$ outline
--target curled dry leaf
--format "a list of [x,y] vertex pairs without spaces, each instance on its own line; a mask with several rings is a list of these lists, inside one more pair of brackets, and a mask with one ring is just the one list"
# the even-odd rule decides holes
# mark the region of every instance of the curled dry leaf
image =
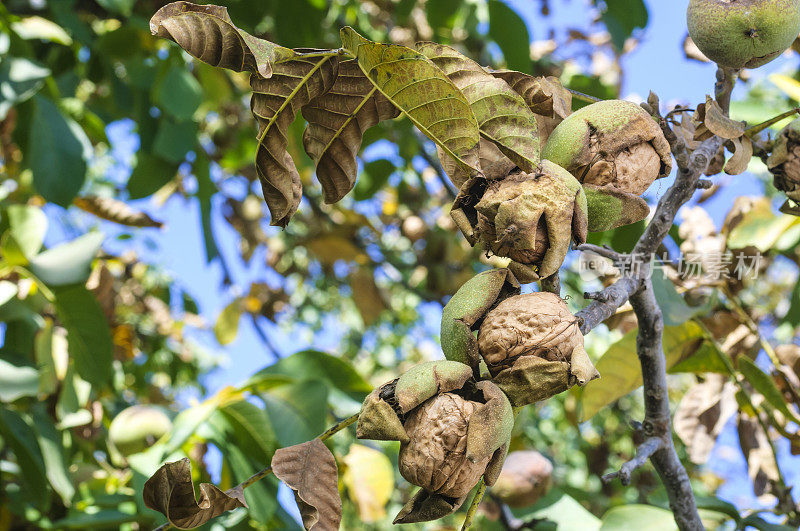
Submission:
[[778,480],[780,475],[775,464],[767,437],[756,420],[740,414],[737,420],[737,428],[740,446],[748,465],[748,472],[756,495],[761,496],[768,492],[768,487],[770,483]]
[[[512,161],[523,170],[530,173],[539,161],[540,150],[536,119],[521,96],[517,93],[504,81],[486,72],[480,65],[448,46],[427,42],[417,43],[417,50],[427,57],[445,73],[466,98],[477,120],[482,136],[492,142]],[[466,181],[469,175],[462,175],[458,180]]]
[[190,461],[188,457],[178,461],[164,464],[146,481],[143,491],[143,499],[146,506],[165,515],[170,523],[179,529],[190,529],[201,525],[227,511],[242,507],[247,507],[242,487],[236,487],[225,492],[213,485],[205,483],[200,484],[200,501],[195,500],[194,488],[192,482]]
[[702,464],[706,462],[716,442],[717,437],[727,422],[736,412],[738,407],[735,398],[735,386],[722,375],[716,374],[708,374],[705,381],[694,386],[685,394],[676,411],[674,418],[674,429],[686,446],[689,457],[693,463]]
[[341,519],[342,508],[337,483],[338,474],[335,458],[319,437],[301,444],[276,450],[271,462],[272,470],[276,477],[288,485],[294,492],[305,528],[317,531],[331,531],[338,530]]
[[272,216],[271,225],[285,226],[298,207],[301,199],[301,185],[300,176],[293,160],[287,149],[287,131],[300,109],[312,100],[330,90],[337,76],[338,57],[299,57],[274,66],[272,76],[251,75],[250,83],[253,93],[251,100],[251,110],[258,124],[256,166],[266,201]]
[[211,65],[237,71],[246,71],[255,73],[268,78],[272,73],[274,64],[289,59],[295,55],[294,51],[251,35],[235,26],[231,20],[225,7],[213,5],[198,5],[188,2],[181,1],[168,4],[157,11],[150,20],[151,34],[174,41],[192,56]]
[[164,225],[159,221],[153,219],[144,212],[131,208],[127,203],[110,197],[102,197],[94,195],[86,195],[81,197],[76,197],[73,201],[76,206],[83,210],[103,219],[122,225],[133,227],[151,227],[160,228]]
[[306,151],[315,163],[317,176],[323,188],[325,202],[333,203],[343,198],[355,185],[357,173],[357,155],[365,131],[379,122],[397,117],[400,111],[383,95],[363,73],[354,59],[340,63],[336,80],[329,91],[313,99],[302,108],[302,115],[309,122],[303,134],[303,143]]
[[[439,68],[421,53],[403,46],[378,43],[366,39],[349,27],[341,29],[340,35],[344,48],[355,57],[361,69],[382,94],[405,114],[420,131],[435,143],[462,168],[465,175],[471,176],[479,173],[478,147],[480,134],[477,120],[465,96]],[[464,183],[455,181],[457,187]]]
[[753,144],[751,139],[745,135],[741,137],[735,138],[731,140],[733,156],[725,163],[724,168],[725,173],[732,175],[738,175],[744,172],[747,168],[750,161],[753,156]]

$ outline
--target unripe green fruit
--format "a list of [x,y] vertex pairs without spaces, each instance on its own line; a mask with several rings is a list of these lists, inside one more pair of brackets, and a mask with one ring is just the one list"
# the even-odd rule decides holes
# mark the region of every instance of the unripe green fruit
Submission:
[[170,431],[172,427],[172,422],[162,409],[154,406],[142,405],[136,405],[123,410],[114,418],[109,427],[109,441],[125,456],[141,452],[151,446],[159,439]]
[[800,0],[691,0],[687,12],[687,21],[690,36],[697,46],[707,57],[721,66],[735,69],[759,67],[775,59],[791,45],[800,32]]

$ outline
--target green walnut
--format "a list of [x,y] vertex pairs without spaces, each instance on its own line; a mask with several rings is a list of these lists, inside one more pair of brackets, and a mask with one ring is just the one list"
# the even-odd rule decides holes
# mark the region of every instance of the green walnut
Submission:
[[511,507],[526,507],[534,504],[547,493],[552,482],[553,464],[540,453],[534,450],[522,450],[509,453],[505,461],[498,479],[491,490],[493,495]]
[[800,203],[800,117],[785,127],[775,141],[772,152],[767,161],[767,166],[773,174],[775,187],[784,192],[788,198],[796,203]]
[[441,337],[443,351],[448,359],[468,364],[477,370],[482,358],[492,376],[491,381],[501,388],[513,406],[517,407],[547,399],[576,385],[584,385],[599,375],[587,355],[576,317],[570,313],[562,299],[552,293],[540,292],[521,295],[519,286],[509,269],[495,269],[477,275],[464,284],[446,305],[443,314]]
[[790,47],[800,32],[800,0],[690,0],[687,12],[687,21],[690,36],[697,46],[707,57],[721,66],[735,69],[759,67],[773,60]]
[[422,487],[395,517],[394,524],[435,520],[453,512],[462,504],[466,496],[482,477],[487,485],[493,485],[499,474],[506,454],[514,420],[511,404],[501,390],[490,381],[475,381],[470,366],[454,361],[438,361],[417,365],[399,378],[376,389],[365,399],[357,426],[357,436],[364,439],[397,440],[401,442],[398,464],[400,472],[410,483]]
[[543,160],[531,174],[517,170],[500,179],[473,178],[465,183],[455,201],[450,215],[472,246],[479,242],[487,251],[512,260],[510,267],[519,281],[526,283],[540,280],[557,272],[567,254],[571,241],[584,244],[587,233],[587,201],[583,188],[566,170],[547,160]]
[[127,456],[144,451],[171,430],[172,424],[171,420],[161,408],[147,405],[135,405],[121,411],[112,421],[109,427],[109,440],[123,455]]

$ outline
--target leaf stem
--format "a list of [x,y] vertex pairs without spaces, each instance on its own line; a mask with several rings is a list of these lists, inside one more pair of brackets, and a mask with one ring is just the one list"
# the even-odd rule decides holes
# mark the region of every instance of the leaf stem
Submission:
[[572,89],[566,88],[572,94],[575,99],[588,103],[595,103],[603,100],[602,98],[598,98]]
[[794,108],[754,126],[751,127],[745,130],[745,134],[750,137],[752,137],[782,120],[791,117],[796,114],[800,114],[800,108]]
[[486,484],[482,478],[478,485],[478,488],[468,509],[461,531],[465,531],[469,529],[471,525],[480,503],[486,490]]

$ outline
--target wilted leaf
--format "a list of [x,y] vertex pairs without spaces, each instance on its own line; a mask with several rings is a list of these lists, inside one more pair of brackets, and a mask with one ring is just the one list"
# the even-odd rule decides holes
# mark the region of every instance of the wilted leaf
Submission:
[[145,483],[143,493],[144,502],[147,507],[160,512],[177,528],[188,529],[199,526],[227,511],[247,506],[244,498],[243,489],[237,487],[224,492],[215,486],[207,483],[200,484],[200,500],[196,501],[191,475],[191,467],[189,458],[184,458],[178,461],[164,464]]
[[249,71],[267,78],[273,73],[273,64],[290,58],[295,54],[292,50],[253,36],[235,26],[228,15],[227,8],[213,5],[198,5],[181,1],[166,5],[154,14],[150,21],[150,30],[154,35],[174,41],[190,54],[211,65],[230,69],[236,71]]
[[308,124],[303,135],[303,143],[306,151],[315,163],[317,176],[323,188],[325,202],[334,203],[346,195],[355,185],[357,173],[357,154],[360,148],[364,132],[381,121],[397,117],[400,111],[368,80],[354,59],[340,63],[336,80],[329,91],[311,100],[301,111]]
[[[423,55],[406,47],[372,42],[362,37],[351,28],[347,27],[341,30],[340,35],[344,48],[356,58],[361,69],[378,89],[414,123],[420,131],[433,141],[470,174],[478,172],[478,148],[480,134],[477,121],[466,98],[442,71]],[[464,183],[456,182],[457,187]]]
[[745,123],[740,121],[736,121],[729,118],[716,101],[711,96],[707,96],[704,108],[704,114],[703,123],[708,129],[712,133],[724,139],[732,139],[741,137],[745,131]]
[[[642,385],[642,378],[640,365],[636,351],[636,338],[637,330],[634,329],[608,349],[595,365],[602,378],[590,382],[583,388],[581,396],[582,412],[582,420],[587,420],[607,405]],[[679,326],[664,327],[663,348],[668,369],[695,352],[705,339],[705,334],[700,326],[692,321],[688,321]]]
[[536,119],[523,98],[502,79],[487,73],[479,64],[464,56],[451,47],[434,43],[417,43],[417,50],[427,57],[445,73],[466,98],[477,120],[482,136],[493,142],[510,159],[525,172],[532,172],[540,160],[540,147]]
[[385,454],[377,450],[358,444],[353,444],[344,459],[347,468],[343,476],[344,483],[358,507],[360,519],[366,523],[377,522],[386,516],[386,506],[394,489],[394,473],[392,464]]
[[103,219],[122,225],[133,227],[154,227],[159,228],[163,226],[161,222],[153,219],[144,212],[136,210],[123,201],[110,197],[102,197],[94,195],[86,195],[74,199],[74,204],[83,210]]
[[732,175],[737,175],[742,173],[746,170],[753,155],[753,144],[749,137],[743,136],[731,140],[733,147],[733,156],[725,163],[724,168],[725,173]]
[[335,458],[320,439],[316,438],[310,441],[290,447],[278,449],[273,456],[271,464],[275,476],[289,486],[294,492],[302,517],[305,528],[320,531],[334,530],[339,529],[342,508],[337,483],[338,476]]
[[740,414],[737,423],[740,447],[748,464],[748,471],[756,496],[760,496],[767,492],[767,488],[770,481],[777,481],[780,475],[778,471],[766,436],[757,421]]
[[300,176],[293,160],[287,149],[287,131],[299,111],[313,99],[324,94],[330,90],[337,76],[338,58],[324,55],[320,57],[297,57],[293,60],[274,65],[271,77],[251,76],[250,83],[253,93],[251,100],[251,110],[258,123],[256,166],[266,201],[271,213],[271,225],[285,226],[299,205],[301,194]]
[[709,374],[704,382],[696,384],[684,395],[674,415],[674,430],[687,447],[687,451],[690,459],[693,463],[702,464],[706,462],[716,442],[717,437],[731,416],[737,412],[737,404],[734,396],[735,388],[724,376],[716,374]]

